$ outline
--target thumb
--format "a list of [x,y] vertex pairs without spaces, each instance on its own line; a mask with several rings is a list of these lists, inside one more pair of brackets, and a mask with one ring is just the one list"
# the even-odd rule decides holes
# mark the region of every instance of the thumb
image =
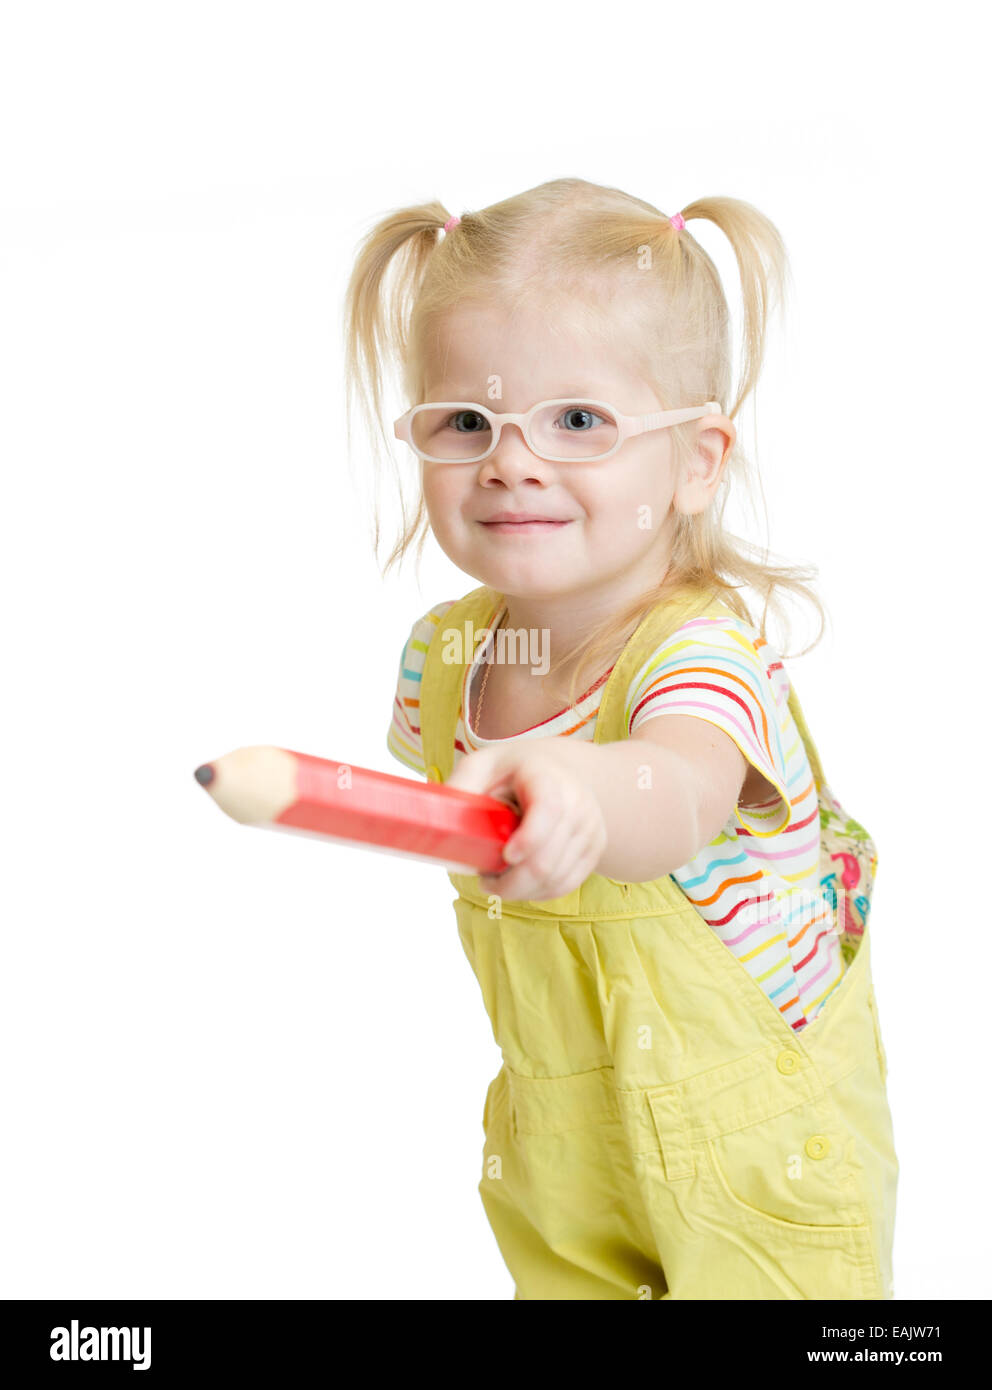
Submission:
[[496,750],[477,750],[464,756],[446,783],[449,787],[482,795],[496,795],[501,791],[507,792],[512,784],[512,770],[507,767]]

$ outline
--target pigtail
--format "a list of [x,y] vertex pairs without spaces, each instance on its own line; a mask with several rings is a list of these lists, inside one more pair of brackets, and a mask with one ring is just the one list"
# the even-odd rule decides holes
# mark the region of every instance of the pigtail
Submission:
[[[727,481],[719,503],[703,515],[682,519],[672,552],[683,572],[728,576],[734,581],[733,588],[720,581],[724,600],[766,637],[769,607],[776,611],[785,639],[777,639],[785,655],[804,655],[820,642],[826,627],[826,611],[810,582],[818,576],[818,567],[772,564],[768,548],[726,532],[721,519],[734,481],[753,506],[754,494],[745,484],[750,470],[739,437],[728,460]],[[765,356],[770,313],[776,306],[784,313],[793,282],[784,240],[773,222],[750,203],[730,197],[710,196],[689,204],[681,213],[685,221],[704,219],[716,224],[730,242],[738,266],[743,318],[741,328],[741,370],[735,398],[724,410],[734,420],[747,397],[755,391]],[[791,641],[789,617],[781,598],[788,594],[806,601],[819,617],[819,631],[811,643],[796,654],[784,650]],[[684,248],[701,274],[693,277],[701,285],[710,274],[716,287],[720,284],[716,268],[695,237],[685,237]],[[746,585],[761,599],[761,615],[757,620],[735,590]],[[767,504],[757,464],[752,471],[759,488],[768,532]],[[729,384],[729,360],[725,377]]]
[[[769,313],[776,304],[784,309],[787,292],[791,285],[791,273],[783,238],[770,219],[749,203],[731,197],[708,197],[693,202],[681,211],[684,220],[705,219],[714,223],[728,239],[736,257],[741,285],[743,312],[741,366],[741,377],[735,401],[724,410],[732,420],[757,383],[764,357]],[[685,242],[689,255],[702,253],[709,270],[713,263],[694,239]]]
[[[408,515],[404,483],[395,465],[393,436],[384,417],[384,383],[389,369],[404,379],[409,355],[410,318],[430,262],[451,215],[436,201],[394,211],[375,224],[361,241],[344,298],[344,332],[346,435],[349,460],[354,457],[354,405],[359,407],[373,451],[371,474],[378,492],[381,461],[388,461],[392,469],[402,514],[402,534],[388,557],[384,573],[419,534],[418,556],[430,528],[422,498],[417,501],[412,519]],[[374,545],[377,552],[380,540],[379,507],[374,505]]]

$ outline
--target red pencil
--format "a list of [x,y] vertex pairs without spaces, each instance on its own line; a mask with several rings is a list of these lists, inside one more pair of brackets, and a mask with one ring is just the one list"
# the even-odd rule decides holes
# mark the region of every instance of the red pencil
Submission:
[[345,841],[385,852],[442,863],[456,871],[473,873],[498,872],[506,867],[501,848],[520,823],[519,812],[502,800],[432,783],[427,783],[271,746],[241,748],[196,768],[194,775],[224,812],[240,823]]

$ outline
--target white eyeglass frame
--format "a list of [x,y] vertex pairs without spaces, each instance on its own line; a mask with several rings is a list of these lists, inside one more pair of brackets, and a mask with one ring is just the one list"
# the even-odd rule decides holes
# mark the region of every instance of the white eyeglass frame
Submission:
[[[668,427],[712,414],[722,415],[720,402],[710,402],[703,406],[676,409],[635,416],[624,415],[607,402],[583,398],[568,397],[539,402],[525,413],[494,412],[476,402],[426,402],[416,405],[393,423],[396,438],[408,444],[421,459],[444,464],[478,463],[488,457],[498,445],[503,425],[510,424],[519,427],[528,447],[537,457],[550,462],[597,462],[609,457],[618,451],[626,439],[651,431]],[[535,414],[547,406],[570,405],[575,408],[601,406],[617,421],[618,437],[614,445],[603,454],[581,457],[561,457],[545,454],[534,447],[529,436],[530,423]],[[424,453],[413,441],[412,424],[416,412],[427,409],[472,410],[484,416],[490,423],[492,438],[489,446],[485,452],[473,457],[441,458]]]

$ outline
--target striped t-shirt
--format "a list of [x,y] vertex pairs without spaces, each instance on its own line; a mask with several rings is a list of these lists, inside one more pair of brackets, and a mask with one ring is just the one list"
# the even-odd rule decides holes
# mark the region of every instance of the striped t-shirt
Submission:
[[[634,675],[625,699],[628,737],[648,719],[673,714],[697,716],[727,732],[747,759],[777,790],[774,799],[746,809],[738,805],[718,835],[672,875],[690,901],[797,1032],[811,1022],[842,977],[844,968],[832,905],[822,891],[820,879],[820,818],[816,787],[803,742],[788,707],[790,685],[779,653],[746,621],[732,614],[689,620],[665,641]],[[387,749],[405,767],[425,776],[419,724],[420,685],[428,644],[454,600],[439,603],[414,624],[401,656]],[[607,671],[569,708],[507,739],[481,739],[465,722],[468,693],[490,643],[487,636],[478,641],[475,661],[465,674],[456,731],[453,767],[470,751],[528,739],[562,735],[592,741]],[[490,630],[497,628],[506,608],[494,615]]]

